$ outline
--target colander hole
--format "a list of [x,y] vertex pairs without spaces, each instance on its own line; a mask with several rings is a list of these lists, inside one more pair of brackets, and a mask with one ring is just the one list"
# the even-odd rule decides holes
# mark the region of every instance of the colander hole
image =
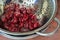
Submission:
[[26,2],[23,3],[26,4]]

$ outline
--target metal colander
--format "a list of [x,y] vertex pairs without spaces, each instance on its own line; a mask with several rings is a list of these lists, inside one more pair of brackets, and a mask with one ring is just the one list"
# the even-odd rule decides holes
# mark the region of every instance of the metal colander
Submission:
[[[25,7],[33,7],[31,8],[37,7],[35,14],[37,15],[37,19],[39,19],[39,21],[42,21],[44,17],[47,17],[46,21],[48,22],[45,22],[45,24],[43,26],[32,31],[22,33],[18,32],[19,33],[15,32],[17,33],[6,31],[8,30],[1,29],[1,32],[14,35],[24,35],[31,34],[35,33],[44,28],[49,24],[55,13],[54,14],[55,10],[55,6],[56,8],[55,1],[53,0],[12,0],[11,2],[17,3],[21,5],[25,5]],[[7,4],[5,0],[3,0],[5,5],[6,4]],[[7,1],[8,1],[9,0],[7,0]]]

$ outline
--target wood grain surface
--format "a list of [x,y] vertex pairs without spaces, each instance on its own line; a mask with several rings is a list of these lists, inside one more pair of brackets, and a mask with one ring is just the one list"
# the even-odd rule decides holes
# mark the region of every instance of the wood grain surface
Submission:
[[[30,39],[27,40],[60,40],[60,27],[59,30],[55,33],[57,34],[51,35],[53,36],[47,37],[40,36]],[[50,32],[56,28],[57,24],[53,19],[50,25],[49,23],[50,28],[49,26],[49,29],[45,32]],[[57,10],[56,16],[60,21],[60,0],[57,0],[57,7],[58,5]],[[1,35],[0,36],[0,40],[12,40],[7,38],[6,38]]]

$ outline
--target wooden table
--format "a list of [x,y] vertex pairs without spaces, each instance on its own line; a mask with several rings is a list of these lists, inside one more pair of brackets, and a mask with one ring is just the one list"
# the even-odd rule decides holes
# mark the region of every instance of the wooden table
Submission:
[[[30,39],[27,40],[60,40],[60,29],[56,32],[57,33],[49,37],[46,37],[40,36]],[[55,21],[54,20],[50,23],[52,24],[49,24],[50,27],[47,32],[50,31],[54,30],[55,29],[57,25]],[[60,21],[60,0],[57,0],[58,6],[56,16]],[[1,35],[0,36],[0,40],[12,40],[10,39],[6,38]]]

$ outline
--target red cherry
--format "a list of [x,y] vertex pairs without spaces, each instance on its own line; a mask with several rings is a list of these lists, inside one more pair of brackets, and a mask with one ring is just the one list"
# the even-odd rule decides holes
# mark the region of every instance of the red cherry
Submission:
[[23,27],[24,25],[25,24],[21,22],[20,24],[19,22],[19,28]]
[[19,28],[19,23],[16,23],[15,26],[17,28]]
[[1,18],[2,22],[6,22],[7,20],[4,14]]
[[22,17],[18,19],[20,20],[18,21],[21,21]]
[[17,10],[14,14],[14,16],[19,17],[21,13],[18,11]]
[[10,18],[8,13],[5,15],[8,20]]
[[23,20],[27,21],[26,20],[28,19],[28,15],[26,14],[23,15]]
[[18,32],[18,29],[14,27],[10,27],[9,30],[9,31],[14,32]]
[[10,18],[13,17],[13,11],[11,11],[11,13],[9,15]]
[[15,11],[20,11],[19,7],[18,10],[16,7]]
[[12,31],[12,27],[9,27],[8,30],[11,31]]
[[26,14],[27,13],[25,9],[23,12],[23,14]]
[[21,18],[19,18],[19,22],[24,22],[24,20],[21,16]]
[[24,25],[25,26],[23,27],[28,29],[29,25],[27,21]]
[[10,26],[6,23],[5,22],[4,26],[7,30]]
[[37,28],[39,25],[39,23],[37,22],[34,23],[34,28]]
[[31,13],[29,15],[30,17],[34,15],[35,14]]
[[32,25],[29,25],[29,29],[32,30],[34,29]]
[[31,30],[35,29],[33,27],[33,25],[31,21],[27,22],[29,23],[29,29]]
[[10,26],[4,25],[5,27],[4,28],[8,29]]
[[11,27],[15,27],[15,24],[11,23],[10,25]]
[[28,14],[32,12],[31,11],[28,7],[27,12]]
[[10,21],[13,23],[17,23],[17,21],[18,21],[16,17],[15,17]]
[[12,31],[17,32],[18,32],[18,29],[16,28],[12,28]]
[[32,15],[31,18],[32,19],[36,19],[36,15]]
[[19,11],[20,5],[19,4],[15,4],[15,8],[14,6],[15,10],[14,8],[15,11]]
[[11,16],[12,18],[12,11],[7,11],[9,12],[5,13],[6,18],[9,19],[10,19]]
[[13,11],[12,11],[8,13],[5,14],[7,15],[5,15],[7,19],[10,19],[13,15]]
[[15,8],[19,8],[21,6],[19,4],[15,4]]
[[25,9],[26,11],[26,8],[20,8],[20,11],[22,14]]

